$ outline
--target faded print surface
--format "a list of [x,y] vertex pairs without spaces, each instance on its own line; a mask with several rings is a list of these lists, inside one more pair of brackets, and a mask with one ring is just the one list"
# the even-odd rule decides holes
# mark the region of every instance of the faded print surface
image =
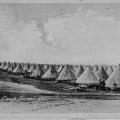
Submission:
[[[120,3],[73,3],[54,3],[24,4],[7,4],[0,4],[0,61],[3,60],[7,61],[45,63],[45,64],[49,63],[56,64],[54,63],[81,64],[118,64],[120,60],[120,22]],[[120,100],[107,100],[81,99],[78,97],[39,96],[39,101],[33,98],[28,101],[25,99],[22,101],[18,99],[15,102],[8,98],[8,101],[3,99],[0,100],[0,113],[64,113],[120,113]]]

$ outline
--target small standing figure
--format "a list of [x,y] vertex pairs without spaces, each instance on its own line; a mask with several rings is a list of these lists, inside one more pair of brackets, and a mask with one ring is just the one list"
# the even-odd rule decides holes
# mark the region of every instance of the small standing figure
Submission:
[[100,79],[100,86],[102,90],[105,90],[105,80],[104,79]]
[[116,90],[117,86],[117,82],[116,84],[114,80],[113,89]]

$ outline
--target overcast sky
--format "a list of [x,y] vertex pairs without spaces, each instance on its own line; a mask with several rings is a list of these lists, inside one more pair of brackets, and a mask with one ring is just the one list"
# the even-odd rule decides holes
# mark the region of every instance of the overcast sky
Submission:
[[50,4],[1,4],[0,7],[0,59],[8,61],[23,61],[27,62],[48,63],[76,63],[82,64],[80,63],[89,64],[118,64],[120,61],[120,3],[113,4],[91,3],[87,4],[87,3],[81,4],[83,3],[65,3],[67,4],[60,3],[58,4],[52,3]]

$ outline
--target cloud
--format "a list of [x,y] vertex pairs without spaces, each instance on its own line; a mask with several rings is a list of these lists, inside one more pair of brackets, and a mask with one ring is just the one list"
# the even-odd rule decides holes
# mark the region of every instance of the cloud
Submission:
[[[20,61],[28,62],[47,63],[53,63],[59,60],[60,56],[62,59],[62,52],[58,52],[60,51],[52,46],[45,44],[44,40],[42,38],[43,36],[41,28],[37,26],[36,20],[30,20],[26,22],[25,23],[24,19],[16,20],[15,16],[10,8],[9,10],[8,7],[2,7],[4,8],[0,8],[0,26],[3,26],[1,27],[0,28],[0,60],[13,61],[17,61],[22,62]],[[5,9],[6,8],[8,9]]]
[[120,46],[120,39],[119,41],[120,35],[120,21],[115,18],[111,16],[106,16],[101,13],[89,10],[84,11],[80,9],[80,10],[73,14],[67,14],[61,17],[62,16],[56,16],[58,17],[51,18],[46,22],[44,24],[45,29],[47,34],[46,39],[46,41],[50,42],[56,46],[57,47],[59,46],[62,50],[63,48],[67,49],[67,53],[69,51],[70,54],[74,56],[74,58],[71,58],[73,61],[85,63],[115,63],[119,62],[120,58],[119,56]]
[[24,19],[16,20],[15,16],[12,10],[8,7],[3,7],[5,8],[0,8],[0,60],[21,61],[29,62],[50,63],[83,63],[88,64],[93,63],[91,64],[98,63],[100,64],[105,63],[118,63],[120,59],[119,50],[120,52],[120,39],[119,41],[120,35],[120,21],[112,16],[106,16],[101,13],[95,11],[79,9],[77,12],[71,14],[71,13],[60,16],[48,18],[48,21],[43,22],[43,28],[38,28],[36,21],[39,20],[32,19],[26,22],[25,23]]

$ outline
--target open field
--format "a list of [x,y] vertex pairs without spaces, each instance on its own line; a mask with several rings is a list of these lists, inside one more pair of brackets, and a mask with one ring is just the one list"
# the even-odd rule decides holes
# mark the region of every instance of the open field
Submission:
[[39,96],[39,98],[34,99],[34,98],[30,100],[27,100],[27,98],[22,101],[18,99],[17,98],[14,102],[12,99],[1,100],[0,103],[0,113],[59,113],[75,113],[79,112],[84,113],[119,113],[120,111],[120,101],[118,100],[93,100],[72,98],[63,97],[47,96]]
[[[44,113],[75,113],[79,112],[84,113],[119,113],[120,111],[120,100],[110,100],[111,99],[115,99],[115,97],[119,98],[119,93],[117,93],[113,95],[113,93],[105,93],[108,95],[106,100],[104,100],[106,96],[102,95],[104,93],[98,92],[94,93],[82,92],[77,93],[73,95],[67,94],[69,93],[64,93],[64,95],[59,94],[56,92],[38,89],[32,86],[28,85],[21,85],[16,83],[6,82],[2,82],[1,80],[0,84],[0,88],[4,91],[6,91],[7,92],[3,95],[5,96],[1,96],[0,103],[0,113]],[[47,94],[42,94],[42,93],[46,93]],[[89,100],[87,99],[84,98],[89,98]],[[8,91],[9,93],[9,94],[7,93]],[[93,98],[91,97],[92,95],[93,97]],[[103,96],[105,97],[100,97]],[[101,100],[99,99],[102,98]],[[96,96],[97,94],[97,98]]]
[[[39,83],[39,88],[35,86],[31,85],[27,85],[18,83],[8,82],[0,81],[0,91],[1,95],[0,96],[3,97],[3,96],[14,97],[23,95],[26,96],[35,96],[44,95],[48,96],[46,95],[55,96],[62,96],[75,97],[85,99],[85,98],[90,99],[120,99],[120,92],[100,91],[66,91],[68,90],[64,91],[60,91],[56,89],[62,86],[64,87],[64,84],[58,84],[56,87],[55,85],[55,89],[49,89],[51,88],[50,85],[41,83]],[[54,86],[52,86],[53,88],[54,88]]]

